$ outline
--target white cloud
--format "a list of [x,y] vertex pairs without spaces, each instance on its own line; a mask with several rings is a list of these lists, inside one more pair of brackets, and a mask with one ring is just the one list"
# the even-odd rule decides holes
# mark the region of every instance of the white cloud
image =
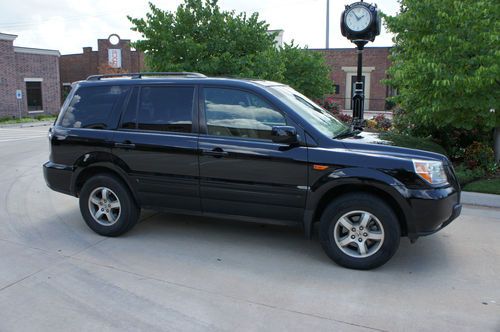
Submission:
[[[135,40],[140,36],[129,29],[131,25],[125,16],[144,17],[148,9],[148,2],[144,0],[69,0],[63,1],[25,0],[14,4],[6,1],[0,4],[0,32],[18,34],[18,38],[14,44],[19,46],[58,49],[63,54],[82,52],[82,47],[92,46],[95,50],[98,38],[106,38],[112,33],[117,33],[123,38]],[[312,48],[325,48],[326,0],[220,0],[220,6],[226,10],[245,11],[249,13],[259,12],[260,17],[269,23],[271,29],[281,29],[285,31],[284,38],[286,42],[294,40],[301,45],[306,45]],[[340,15],[346,2],[331,0],[330,25],[330,47],[354,47],[351,43],[341,36],[339,27]],[[379,0],[378,5],[386,13],[395,14],[399,7],[396,0]],[[172,0],[168,1],[152,0],[156,5],[165,10],[174,10],[182,0]],[[390,35],[384,31],[371,46],[387,46],[392,44]]]

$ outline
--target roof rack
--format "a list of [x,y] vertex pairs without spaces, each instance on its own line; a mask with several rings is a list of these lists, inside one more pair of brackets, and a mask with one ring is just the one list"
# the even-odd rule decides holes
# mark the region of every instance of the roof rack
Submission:
[[100,80],[104,78],[126,77],[130,77],[132,79],[139,79],[145,76],[178,76],[196,78],[203,78],[208,77],[200,73],[192,72],[144,72],[140,73],[128,73],[110,74],[96,75],[92,75],[87,78],[88,81],[93,81]]

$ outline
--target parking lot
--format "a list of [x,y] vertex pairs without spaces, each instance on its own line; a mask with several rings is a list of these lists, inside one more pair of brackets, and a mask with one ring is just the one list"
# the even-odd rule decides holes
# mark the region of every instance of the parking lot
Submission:
[[341,331],[462,330],[500,331],[500,210],[471,207],[465,207],[461,217],[439,233],[419,240],[413,245],[404,239],[395,257],[383,267],[370,271],[347,270],[332,263],[323,252],[317,239],[305,240],[300,229],[143,211],[140,224],[124,236],[117,238],[103,238],[87,228],[80,215],[77,199],[51,191],[44,183],[41,166],[48,157],[47,127],[28,128],[0,128],[0,331],[130,331],[137,330],[150,331],[171,330],[208,331],[262,330],[269,331],[298,330]]

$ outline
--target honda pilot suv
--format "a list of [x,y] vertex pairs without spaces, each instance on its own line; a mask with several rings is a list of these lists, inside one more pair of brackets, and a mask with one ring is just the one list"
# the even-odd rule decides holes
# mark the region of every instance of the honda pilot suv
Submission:
[[459,216],[461,210],[459,185],[449,160],[441,154],[398,147],[372,133],[354,131],[305,96],[285,85],[269,81],[211,78],[195,73],[144,73],[137,74],[93,76],[74,84],[53,127],[49,130],[50,158],[43,166],[46,183],[53,190],[78,197],[81,213],[88,226],[99,235],[118,236],[130,230],[137,222],[142,208],[264,223],[292,224],[302,228],[308,238],[317,229],[322,248],[332,260],[345,267],[357,269],[371,269],[386,263],[397,250],[401,237],[407,237],[413,242],[420,236],[437,232]]

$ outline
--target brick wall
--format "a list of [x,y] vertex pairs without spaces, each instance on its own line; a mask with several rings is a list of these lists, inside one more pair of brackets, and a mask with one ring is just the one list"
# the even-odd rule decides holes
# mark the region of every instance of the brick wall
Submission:
[[24,80],[26,78],[40,78],[44,79],[41,83],[42,91],[42,102],[44,113],[57,114],[61,105],[61,93],[59,76],[59,57],[52,55],[32,54],[19,52],[15,52],[15,58],[17,77],[17,87],[23,91],[23,99],[22,101],[24,117],[27,113],[26,84]]
[[[387,96],[387,87],[381,81],[387,77],[386,72],[391,64],[388,58],[390,51],[390,47],[369,47],[364,49],[363,58],[363,68],[374,67],[370,72],[370,84],[368,110],[383,111],[385,106],[385,100]],[[342,108],[349,108],[350,103],[344,101],[351,98],[351,95],[347,93],[348,87],[345,82],[350,85],[350,72],[345,70],[345,67],[357,67],[357,54],[354,47],[351,49],[343,49],[313,50],[323,53],[328,64],[332,69],[332,80],[339,85],[339,94],[331,95],[336,99],[342,102]]]
[[120,39],[117,45],[111,44],[108,39],[98,39],[98,50],[93,52],[91,47],[84,47],[82,54],[76,54],[62,55],[60,58],[61,83],[71,83],[77,81],[86,79],[89,75],[101,74],[106,73],[108,61],[108,49],[112,49],[116,48],[121,49],[122,59],[122,66],[118,71],[125,72],[137,72],[144,71],[144,53],[132,50],[131,51],[130,40],[124,39]]
[[0,40],[0,117],[11,116],[16,114],[18,106],[15,94],[17,86],[16,81],[15,55],[13,47],[13,41],[5,40]]

